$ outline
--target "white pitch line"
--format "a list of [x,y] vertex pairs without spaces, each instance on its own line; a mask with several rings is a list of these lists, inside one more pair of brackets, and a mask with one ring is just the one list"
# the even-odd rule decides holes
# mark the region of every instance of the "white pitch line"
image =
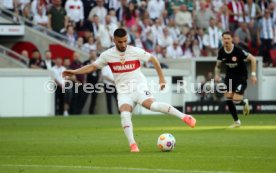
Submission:
[[[48,157],[52,158],[59,157],[63,158],[70,157],[92,157],[96,155],[48,155],[44,156],[36,155],[0,155],[0,159],[2,157],[30,157],[37,158],[44,157],[44,158]],[[262,159],[271,160],[276,159],[276,157],[274,156],[241,156],[237,155],[233,156],[227,155],[223,156],[219,156],[215,155],[213,156],[209,155],[208,157],[217,158],[226,159],[230,158],[243,159],[255,160],[256,159]],[[197,155],[193,155],[188,157],[192,158],[204,158],[207,156]],[[99,156],[96,157],[118,157],[118,156],[112,155],[101,155]],[[154,157],[159,157],[161,156],[149,155],[144,155],[143,158]],[[172,157],[184,157],[181,155],[175,155]],[[120,156],[121,157],[128,157],[126,156]]]
[[163,172],[182,173],[234,173],[236,172],[218,171],[209,171],[191,170],[181,170],[167,169],[163,169],[145,168],[140,168],[122,167],[109,167],[91,166],[80,166],[76,165],[72,166],[68,165],[48,165],[30,164],[0,164],[0,167],[24,167],[43,168],[60,168],[79,169],[88,169],[107,170],[121,170],[132,171],[151,172]]

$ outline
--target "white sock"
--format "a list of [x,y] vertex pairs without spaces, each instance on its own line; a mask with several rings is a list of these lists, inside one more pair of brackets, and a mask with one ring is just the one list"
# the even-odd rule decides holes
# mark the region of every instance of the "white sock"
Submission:
[[242,121],[238,120],[234,122],[237,124],[241,124],[241,122]]
[[64,111],[63,114],[64,116],[68,116],[69,115],[68,111]]
[[167,114],[173,115],[181,119],[182,119],[187,115],[183,113],[177,110],[177,109],[170,105],[166,103],[158,102],[153,102],[150,107],[150,110],[158,112],[161,112]]
[[125,134],[127,138],[130,145],[134,143],[136,143],[134,139],[133,131],[133,127],[131,119],[131,113],[129,112],[121,112],[121,123]]

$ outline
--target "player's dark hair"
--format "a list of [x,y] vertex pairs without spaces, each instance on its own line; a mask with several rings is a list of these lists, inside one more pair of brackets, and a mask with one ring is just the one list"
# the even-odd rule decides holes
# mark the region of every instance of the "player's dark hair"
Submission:
[[125,37],[127,35],[127,31],[123,28],[119,28],[115,30],[114,33],[114,37]]
[[232,38],[232,33],[230,31],[226,31],[222,33],[222,37],[225,35],[230,35]]
[[34,49],[32,52],[32,53],[37,52],[39,53],[39,50],[38,49]]

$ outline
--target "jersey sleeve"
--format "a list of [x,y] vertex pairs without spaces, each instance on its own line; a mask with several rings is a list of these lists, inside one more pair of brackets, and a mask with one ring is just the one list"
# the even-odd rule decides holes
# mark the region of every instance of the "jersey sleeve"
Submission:
[[222,50],[220,49],[218,53],[217,60],[222,61],[222,57],[223,59],[222,54]]
[[103,77],[108,76],[108,69],[109,67],[108,66],[104,66],[101,71],[102,73],[102,75]]
[[152,55],[144,50],[140,48],[135,47],[135,50],[137,54],[138,59],[144,61],[148,61]]
[[249,55],[249,52],[246,51],[240,48],[237,48],[239,53],[239,57],[244,60],[245,58],[246,60]]
[[101,69],[103,67],[106,65],[107,65],[107,57],[105,53],[102,53],[100,56],[94,63],[97,67]]

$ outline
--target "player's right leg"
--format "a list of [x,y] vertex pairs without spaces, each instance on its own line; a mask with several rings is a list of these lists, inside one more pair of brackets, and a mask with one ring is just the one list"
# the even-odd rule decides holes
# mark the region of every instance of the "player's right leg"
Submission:
[[131,118],[132,116],[132,112],[134,104],[132,100],[130,95],[124,94],[119,94],[118,97],[118,104],[120,112],[121,120],[121,124],[123,128],[125,135],[126,136],[129,143],[130,148],[130,152],[138,152],[140,151],[138,147],[134,138],[133,130],[133,126]]

